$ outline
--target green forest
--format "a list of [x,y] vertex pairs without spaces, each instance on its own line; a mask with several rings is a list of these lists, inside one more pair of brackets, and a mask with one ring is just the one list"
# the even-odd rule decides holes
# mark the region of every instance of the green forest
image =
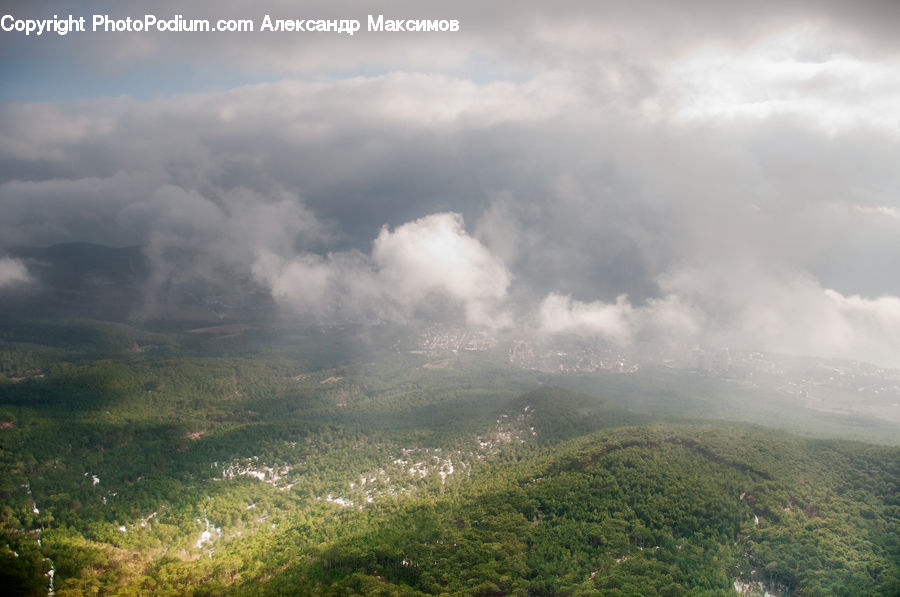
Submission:
[[[350,328],[190,332],[86,320],[5,325],[0,334],[0,587],[19,595],[120,595],[736,595],[900,595],[900,462],[896,430],[874,421],[823,415],[807,421],[789,408],[780,413],[778,430],[746,415],[747,392],[733,395],[704,380],[672,389],[672,378],[653,372],[637,379],[607,374],[569,376],[512,367],[501,355],[486,351],[439,358],[406,350],[404,333]],[[670,402],[672,392],[688,396],[680,407]],[[760,395],[758,405],[775,401]]]

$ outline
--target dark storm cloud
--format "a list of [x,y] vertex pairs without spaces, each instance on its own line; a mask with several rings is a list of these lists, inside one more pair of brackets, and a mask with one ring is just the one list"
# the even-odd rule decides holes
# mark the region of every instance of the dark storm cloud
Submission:
[[[189,69],[228,67],[247,73],[258,67],[287,79],[220,91],[196,91],[141,100],[124,97],[38,103],[8,103],[0,107],[0,233],[6,244],[44,244],[74,240],[145,245],[160,281],[238,271],[264,285],[280,303],[300,316],[407,320],[449,309],[474,325],[525,323],[546,333],[587,332],[625,344],[651,339],[667,345],[711,344],[860,357],[894,364],[900,351],[900,280],[889,263],[900,252],[898,111],[897,42],[880,23],[895,16],[896,4],[873,3],[853,15],[840,3],[773,3],[725,9],[723,3],[641,4],[492,5],[487,13],[463,2],[430,14],[461,19],[465,29],[457,36],[264,37],[85,37],[71,46],[75,57],[96,56],[95,69],[119,69],[174,60],[175,52],[197,51]],[[306,4],[302,16],[356,17],[357,6]],[[416,17],[421,6],[399,3],[378,10]],[[174,267],[170,256],[182,250],[194,255],[194,268]],[[269,5],[263,12],[295,15],[297,7]],[[219,18],[232,14],[228,3],[204,10]],[[334,78],[349,70],[387,74]]]

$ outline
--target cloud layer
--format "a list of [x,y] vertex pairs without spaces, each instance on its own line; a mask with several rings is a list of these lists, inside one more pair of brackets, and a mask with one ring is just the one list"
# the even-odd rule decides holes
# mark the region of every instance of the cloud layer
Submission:
[[[70,99],[0,103],[0,237],[6,245],[42,245],[75,240],[147,247],[158,287],[243,276],[257,283],[294,316],[318,321],[455,319],[473,325],[595,335],[628,346],[724,346],[862,358],[900,367],[900,275],[894,265],[900,242],[900,45],[890,26],[899,16],[896,2],[871,2],[851,10],[842,2],[759,3],[741,7],[699,1],[651,4],[651,10],[573,2],[479,8],[465,1],[422,16],[460,18],[464,29],[458,36],[159,37],[87,36],[35,45],[5,35],[1,44],[36,63],[78,61]],[[90,93],[86,90],[126,85],[129,68],[158,84],[155,93]],[[185,68],[207,84],[176,92],[175,54],[197,51]],[[358,18],[355,4],[307,4],[303,14]],[[241,3],[196,7],[214,17],[247,16]],[[4,58],[11,85],[27,91],[32,80]],[[396,3],[380,11],[416,16],[420,5]],[[259,11],[292,16],[297,7],[271,2]],[[1,262],[0,281],[17,279],[16,266]],[[219,77],[225,63],[242,82],[224,85]]]

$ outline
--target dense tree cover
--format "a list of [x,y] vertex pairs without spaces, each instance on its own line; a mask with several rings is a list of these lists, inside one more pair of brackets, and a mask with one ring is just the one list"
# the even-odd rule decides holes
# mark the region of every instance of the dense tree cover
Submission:
[[[900,522],[896,506],[897,450],[850,444],[832,445],[826,453],[818,443],[751,428],[716,426],[622,428],[574,441],[435,500],[419,500],[352,537],[327,545],[263,585],[266,593],[352,594],[365,580],[389,594],[518,594],[527,595],[586,594],[669,595],[733,594],[733,580],[760,582],[778,594],[894,595],[899,588],[897,538]],[[831,501],[828,512],[808,506],[822,497],[854,486],[856,500]],[[790,502],[796,506],[787,525],[779,515]],[[251,592],[259,590],[254,581],[242,588]],[[855,460],[867,463],[862,471]]]
[[[632,414],[614,392],[601,398],[540,384],[559,378],[511,369],[490,355],[464,354],[439,361],[393,349],[373,356],[371,338],[360,347],[358,331],[300,332],[273,340],[257,329],[231,339],[204,333],[147,332],[124,325],[81,321],[8,328],[0,347],[0,583],[20,594],[45,594],[52,566],[56,594],[314,594],[733,595],[735,581],[760,584],[776,594],[900,595],[900,450],[837,440],[804,439],[759,427],[721,423],[659,423],[649,414]],[[317,367],[321,354],[329,354],[330,368]]]

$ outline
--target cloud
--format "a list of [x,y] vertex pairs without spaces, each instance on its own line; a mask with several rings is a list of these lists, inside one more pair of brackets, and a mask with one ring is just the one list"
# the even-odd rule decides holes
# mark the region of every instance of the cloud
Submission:
[[676,351],[698,345],[715,348],[728,347],[746,350],[765,349],[783,354],[812,355],[866,360],[898,367],[900,363],[900,297],[890,295],[873,298],[845,294],[824,287],[807,273],[800,271],[773,271],[746,264],[729,270],[712,268],[679,270],[658,281],[667,294],[635,306],[624,294],[612,302],[576,300],[569,296],[551,293],[538,306],[539,333],[546,335],[563,334],[599,338],[625,349],[651,350],[653,354],[676,355]]
[[18,286],[30,282],[32,279],[25,265],[19,260],[3,255],[0,259],[0,290]]
[[565,334],[601,338],[622,348],[633,348],[639,344],[653,346],[659,352],[691,346],[699,342],[703,336],[701,325],[703,314],[692,308],[676,295],[647,300],[643,305],[635,307],[625,295],[620,295],[613,304],[600,301],[584,302],[551,292],[540,304],[538,333],[546,335]]
[[[814,343],[816,324],[791,314],[791,304],[819,305],[825,287],[846,296],[900,296],[900,283],[889,260],[900,248],[895,219],[900,144],[890,132],[870,126],[835,132],[771,114],[759,120],[620,120],[619,112],[598,110],[571,78],[548,75],[517,83],[477,83],[455,77],[406,74],[319,82],[292,81],[149,101],[99,100],[71,105],[6,106],[5,118],[40,127],[42,112],[78,114],[79,132],[57,141],[48,133],[29,138],[23,123],[6,130],[32,149],[0,155],[0,229],[9,244],[42,244],[75,240],[144,245],[154,267],[148,297],[182,287],[226,294],[235,277],[254,281],[280,303],[317,320],[407,320],[455,316],[472,324],[505,325],[544,315],[544,330],[587,329],[621,342],[707,342],[794,351],[846,353],[825,336]],[[852,346],[884,362],[888,345],[859,333]],[[830,316],[826,320],[858,328],[860,320]],[[462,227],[462,218],[475,224],[471,235]],[[548,93],[558,99],[544,106]]]
[[[895,322],[886,314],[900,287],[894,256],[900,253],[898,100],[897,4],[872,2],[862,11],[840,2],[766,2],[742,6],[695,0],[683,4],[651,3],[651,8],[576,2],[490,5],[463,2],[439,8],[464,24],[459,35],[412,37],[408,35],[88,36],[48,41],[28,56],[46,66],[76,61],[73,76],[92,90],[88,99],[0,104],[0,238],[9,246],[82,241],[143,245],[153,265],[152,294],[215,288],[225,298],[235,279],[248,280],[296,314],[320,321],[460,319],[473,324],[532,326],[549,333],[589,333],[634,346],[691,342],[819,354],[859,354],[880,362],[896,361]],[[257,9],[275,16],[357,18],[357,4],[313,3],[303,7],[278,2]],[[117,76],[140,71],[154,91],[142,99],[119,95]],[[261,16],[240,3],[195,6],[196,16]],[[416,16],[422,5],[398,2],[389,11]],[[179,94],[172,64],[190,84]],[[218,64],[227,64],[231,80],[216,80]],[[17,47],[23,40],[6,35],[0,43]],[[179,11],[173,2],[154,9]]]
[[542,332],[551,334],[556,333],[577,333],[608,338],[618,343],[630,342],[633,332],[630,321],[635,311],[623,294],[614,303],[608,304],[598,301],[588,303],[572,301],[571,297],[551,293],[542,302],[539,308]]
[[678,89],[674,104],[675,117],[681,119],[717,119],[741,117],[761,119],[776,115],[798,118],[831,133],[859,126],[870,126],[900,132],[900,122],[895,109],[900,103],[900,81],[896,76],[896,61],[881,63],[867,61],[837,48],[821,47],[818,37],[807,27],[797,27],[759,41],[753,47],[745,49],[708,48],[693,53],[667,71],[665,86]]
[[326,256],[307,254],[286,258],[267,251],[260,255],[253,267],[254,274],[271,288],[276,299],[292,308],[300,315],[349,318],[372,317],[392,321],[406,322],[421,315],[442,316],[445,310],[461,307],[465,323],[478,326],[497,327],[510,324],[509,314],[504,310],[510,278],[505,265],[465,231],[462,218],[456,213],[437,213],[401,225],[394,230],[384,227],[374,241],[370,255],[353,252],[332,253]]
[[746,262],[740,265],[732,263],[727,267],[690,268],[675,272],[661,280],[661,285],[682,304],[703,315],[694,338],[705,345],[750,349],[757,347],[788,354],[825,356],[860,359],[900,366],[896,355],[900,353],[900,298],[890,295],[874,298],[865,298],[858,295],[847,296],[823,285],[805,270],[765,267],[757,263]]
[[400,226],[393,231],[383,228],[374,242],[372,256],[379,278],[395,302],[415,304],[425,300],[433,293],[443,294],[464,303],[467,321],[485,326],[495,321],[497,304],[505,299],[510,281],[510,276],[504,264],[487,250],[481,243],[466,233],[461,215],[453,213],[439,213]]
[[[495,2],[489,6],[473,0],[427,5],[410,0],[364,5],[350,1],[306,1],[302,6],[282,0],[271,0],[251,6],[236,0],[185,4],[169,0],[155,3],[153,13],[162,18],[180,13],[189,19],[248,18],[258,25],[264,15],[287,19],[349,18],[363,21],[363,31],[352,37],[330,33],[134,34],[89,34],[42,38],[39,45],[14,34],[0,38],[0,52],[10,66],[24,58],[27,66],[42,67],[84,96],[128,94],[130,89],[154,95],[175,86],[220,86],[291,77],[311,78],[334,74],[382,73],[403,70],[457,74],[468,71],[481,75],[515,77],[539,69],[576,69],[592,82],[619,83],[633,91],[645,87],[640,81],[658,64],[680,59],[687,53],[713,45],[740,50],[775,32],[802,27],[831,42],[817,46],[821,51],[837,48],[866,56],[898,55],[899,46],[891,24],[900,19],[900,11],[895,2],[870,0],[852,8],[840,0],[783,2],[771,0],[745,5],[704,0],[599,5],[581,0],[554,2],[552,6],[537,2]],[[365,32],[366,15],[383,13],[388,18],[458,18],[462,31],[452,34],[388,34]],[[53,14],[110,14],[115,17],[140,16],[147,10],[130,3],[91,2],[80,5],[81,13],[58,1],[22,3],[10,11],[20,18],[44,18]],[[24,81],[6,81],[20,89],[29,83],[39,91],[56,88],[51,80],[35,86],[33,77],[23,76]]]
[[358,281],[370,277],[364,262],[351,263],[348,255],[325,257],[312,254],[300,255],[290,259],[281,258],[275,254],[264,252],[258,258],[251,269],[256,277],[268,285],[274,298],[280,303],[288,305],[299,315],[317,319],[332,318],[342,316],[347,317],[350,313],[343,313],[344,307],[337,302],[340,297],[340,284],[353,277]]
[[840,349],[845,357],[874,361],[883,360],[885,354],[897,354],[900,349],[900,296],[885,296],[871,299],[855,295],[848,297],[832,290],[826,290],[825,294],[841,319],[845,324],[845,336],[841,338]]

